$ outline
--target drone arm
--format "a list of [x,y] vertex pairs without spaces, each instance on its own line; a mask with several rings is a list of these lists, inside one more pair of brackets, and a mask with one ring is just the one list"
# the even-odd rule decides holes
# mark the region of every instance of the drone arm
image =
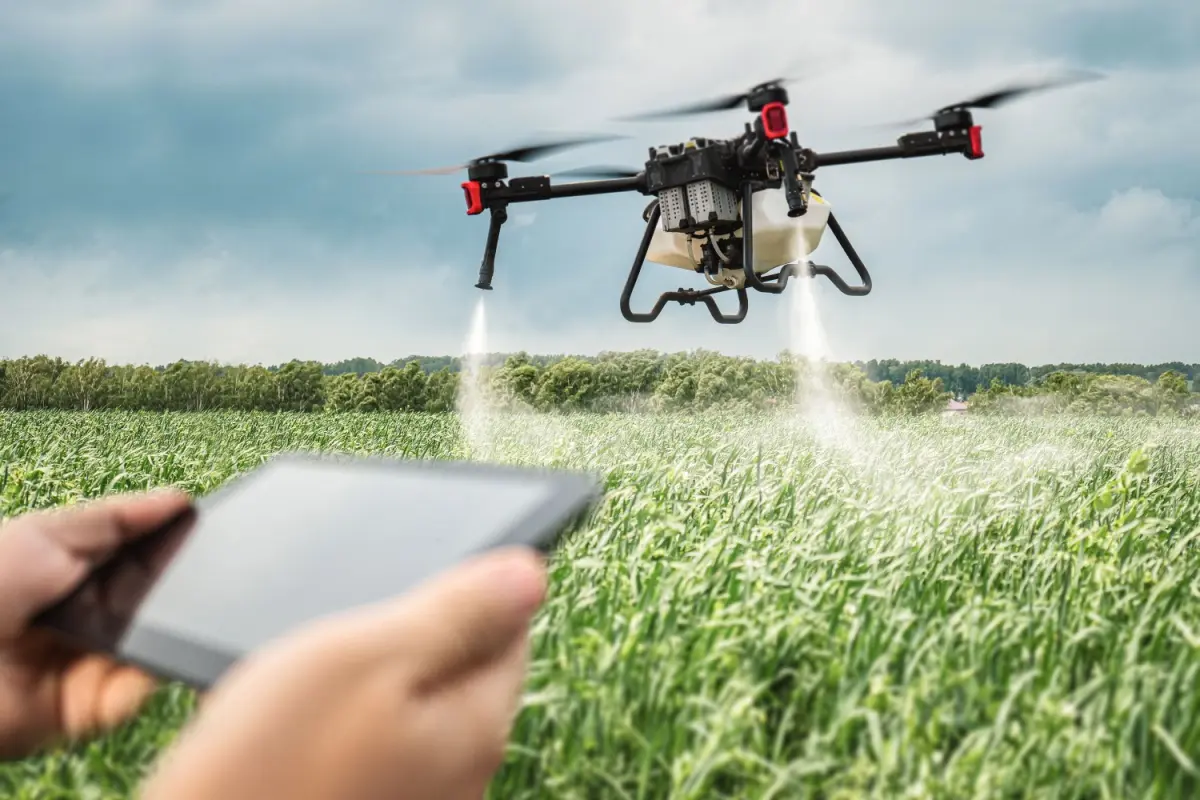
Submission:
[[476,288],[490,291],[501,227],[507,219],[507,207],[509,203],[526,202],[565,197],[605,194],[627,191],[645,191],[645,177],[640,175],[632,178],[580,182],[552,185],[548,176],[517,177],[505,184],[501,181],[470,180],[462,185],[466,199],[468,215],[481,214],[486,208],[490,213],[490,224]]
[[886,146],[881,147],[822,153],[815,153],[811,154],[812,168],[879,161],[911,157],[901,146]]
[[502,184],[484,188],[482,202],[486,205],[497,203],[530,202],[552,199],[617,193],[631,191],[646,193],[646,183],[644,175],[640,174],[636,177],[553,184],[548,176],[530,176],[514,178],[506,185]]
[[557,198],[598,195],[634,191],[641,193],[646,193],[646,181],[643,173],[635,177],[578,182],[550,185],[550,198]]
[[896,145],[880,147],[822,153],[807,151],[802,154],[802,160],[812,171],[818,167],[960,153],[972,161],[983,157],[980,126],[973,125],[967,128],[905,134],[898,139]]

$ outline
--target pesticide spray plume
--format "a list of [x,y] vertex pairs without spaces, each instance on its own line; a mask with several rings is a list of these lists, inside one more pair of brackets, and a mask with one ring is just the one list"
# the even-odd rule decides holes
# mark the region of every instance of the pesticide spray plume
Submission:
[[820,445],[833,450],[861,465],[868,456],[856,423],[856,414],[843,395],[831,371],[832,353],[820,314],[813,279],[805,278],[796,282],[789,309],[790,345],[794,361],[796,387],[795,400],[798,419]]
[[[913,542],[888,542],[888,546],[914,544],[941,533],[976,495],[1005,494],[1043,470],[1073,461],[1071,456],[1029,441],[1022,447],[989,452],[987,438],[976,436],[977,420],[935,415],[914,426],[911,421],[901,425],[859,413],[855,391],[846,387],[822,321],[814,280],[802,279],[795,282],[788,307],[788,337],[795,377],[794,406],[764,427],[761,419],[748,420],[741,414],[715,414],[702,437],[708,444],[718,443],[719,475],[731,464],[753,459],[755,471],[769,476],[798,471],[807,481],[868,491],[872,513],[880,518],[936,507],[940,515],[927,529],[912,529]],[[486,301],[481,296],[475,305],[466,339],[457,403],[469,458],[546,465],[557,463],[616,468],[647,448],[673,450],[678,444],[669,431],[683,428],[694,436],[695,415],[668,413],[647,402],[642,414],[660,419],[646,427],[612,429],[596,425],[594,417],[538,411],[528,390],[516,398],[489,360],[489,333]],[[697,442],[671,454],[673,479],[691,484],[718,467],[715,462],[697,467],[691,458],[703,456]],[[946,437],[957,438],[962,442],[947,462]]]
[[493,387],[488,363],[489,339],[486,300],[481,296],[475,306],[465,343],[457,400],[457,405],[470,458],[491,461],[517,461],[529,463],[544,463],[555,460],[569,444],[564,426],[548,414],[541,413],[516,398],[498,395]]
[[487,324],[485,300],[481,296],[476,304],[465,343],[457,400],[457,406],[471,458],[490,459],[492,454],[491,429],[491,404],[488,391],[485,363],[487,352]]
[[904,428],[895,428],[882,421],[862,414],[838,377],[838,365],[822,320],[814,279],[798,280],[789,305],[790,348],[794,362],[796,389],[792,429],[798,449],[810,448],[815,467],[832,480],[848,481],[857,486],[869,485],[882,513],[894,513],[897,508],[921,503],[924,496],[933,489],[929,479],[937,474],[938,452],[930,449],[931,443],[910,437]]

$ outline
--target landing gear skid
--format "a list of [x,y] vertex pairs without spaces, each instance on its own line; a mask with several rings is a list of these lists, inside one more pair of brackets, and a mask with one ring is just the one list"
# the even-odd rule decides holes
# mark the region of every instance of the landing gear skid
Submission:
[[651,204],[644,234],[621,296],[620,305],[623,316],[630,322],[648,323],[656,320],[667,303],[675,300],[683,305],[694,305],[697,301],[703,302],[716,322],[724,324],[737,324],[744,320],[748,310],[748,297],[745,289],[737,289],[739,305],[738,312],[732,315],[723,314],[712,296],[732,289],[724,286],[700,291],[682,288],[661,294],[649,313],[634,313],[630,307],[631,296],[639,276],[661,214],[660,206],[656,201]]
[[[628,322],[649,323],[657,319],[667,303],[674,301],[686,306],[702,302],[716,322],[724,324],[737,324],[745,319],[748,309],[748,295],[746,289],[723,286],[701,291],[683,288],[661,294],[650,311],[643,313],[633,312],[630,307],[631,296],[640,274],[661,214],[658,202],[654,201],[649,208],[645,231],[619,301],[622,314]],[[805,262],[784,264],[777,273],[760,275],[753,271],[753,227],[752,196],[756,185],[749,183],[743,185],[742,214],[743,218],[742,259],[746,285],[759,291],[774,294],[782,293],[791,277],[812,277],[818,275],[826,276],[843,295],[864,296],[870,293],[872,286],[870,274],[833,214],[829,215],[828,226],[860,277],[862,285],[850,286],[832,267]],[[738,311],[734,314],[723,314],[713,296],[728,291],[737,291]]]

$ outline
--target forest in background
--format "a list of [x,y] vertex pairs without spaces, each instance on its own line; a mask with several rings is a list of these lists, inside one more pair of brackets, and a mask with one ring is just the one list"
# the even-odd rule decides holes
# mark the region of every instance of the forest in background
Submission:
[[[976,366],[965,364],[945,364],[937,360],[874,360],[849,362],[863,371],[871,381],[890,381],[894,384],[901,382],[915,369],[931,379],[941,378],[944,388],[960,399],[989,386],[995,378],[1008,385],[1024,385],[1041,380],[1055,372],[1080,372],[1099,375],[1140,377],[1154,383],[1166,371],[1178,372],[1190,383],[1200,377],[1200,364],[1169,362],[1148,365],[1129,363],[1065,363],[1030,366],[1018,363],[992,363]],[[363,357],[322,365],[322,373],[330,376],[351,373],[361,376],[371,372],[379,372],[388,366],[400,368],[414,361],[426,374],[446,368],[456,373],[461,370],[462,358],[453,356],[427,356],[413,355],[386,363]],[[536,366],[544,367],[569,357],[595,364],[623,354],[603,353],[596,356],[539,355],[517,354]],[[499,366],[513,354],[490,354],[483,359],[485,364]],[[278,370],[277,365],[268,370]]]
[[[820,381],[811,372],[815,368],[785,352],[773,361],[731,356],[702,350],[679,354],[640,350],[594,356],[493,354],[483,359],[482,379],[496,404],[541,410],[631,411],[699,409],[738,406],[768,408],[796,402],[797,391],[826,386],[845,404],[870,413],[923,413],[943,410],[951,398],[967,401],[972,412],[1141,414],[1194,413],[1200,400],[1200,364],[1061,364],[1030,367],[1022,364],[946,365],[936,361],[879,360],[825,364]],[[454,409],[462,367],[459,357],[414,357],[385,364],[365,357],[330,364],[296,360],[280,365],[231,365],[183,360],[167,365],[112,365],[95,358],[75,362],[39,355],[0,362],[0,408],[11,410],[138,410],[161,411],[248,410],[276,412],[413,411],[446,412]]]

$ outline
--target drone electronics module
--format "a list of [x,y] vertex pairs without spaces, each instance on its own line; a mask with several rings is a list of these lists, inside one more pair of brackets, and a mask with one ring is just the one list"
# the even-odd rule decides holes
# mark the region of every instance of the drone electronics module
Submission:
[[[548,175],[509,177],[507,162],[531,161],[558,150],[594,142],[594,138],[534,145],[478,158],[465,165],[402,174],[444,174],[467,168],[467,180],[461,184],[469,216],[490,213],[490,223],[476,288],[491,289],[499,236],[509,204],[632,191],[653,198],[644,211],[645,230],[620,298],[621,313],[630,322],[654,322],[668,302],[703,303],[717,323],[734,324],[743,321],[748,309],[747,288],[774,295],[783,292],[791,277],[826,276],[844,295],[863,296],[872,290],[871,276],[832,212],[830,204],[813,187],[814,173],[822,167],[957,153],[972,161],[984,157],[980,127],[974,120],[970,109],[993,108],[1026,93],[1081,79],[1077,78],[1010,87],[945,107],[930,115],[934,130],[903,134],[890,146],[820,153],[801,145],[787,118],[788,94],[781,79],[760,84],[747,92],[671,111],[626,118],[630,120],[728,110],[744,105],[755,117],[735,139],[692,138],[680,143],[651,147],[645,165],[639,170],[588,168],[569,172],[598,179],[554,184]],[[663,293],[648,312],[633,312],[630,298],[646,260],[702,274],[711,288],[684,288]],[[810,259],[828,227],[857,272],[861,283],[851,285],[830,267],[812,263]],[[737,313],[722,313],[714,295],[733,290],[739,299]]]

